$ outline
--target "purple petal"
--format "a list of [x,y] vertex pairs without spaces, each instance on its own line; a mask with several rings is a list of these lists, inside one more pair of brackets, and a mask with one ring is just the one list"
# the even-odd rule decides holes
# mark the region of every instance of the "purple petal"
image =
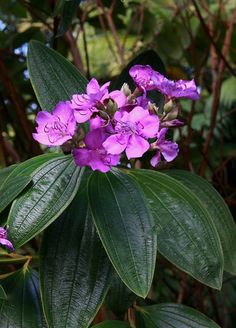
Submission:
[[157,143],[158,145],[162,143],[165,138],[165,136],[168,130],[167,128],[162,128],[160,131],[159,130]]
[[[53,116],[58,116],[63,123],[67,123],[69,121],[67,120],[72,120],[74,117],[73,110],[69,101],[61,101],[63,102],[59,102],[53,110],[52,112]],[[75,119],[74,120],[75,122]]]
[[171,141],[167,141],[166,139],[160,146],[159,144],[159,148],[161,152],[161,153],[167,162],[169,162],[173,160],[177,157],[179,149],[178,148],[178,144]]
[[119,108],[125,105],[126,103],[126,97],[122,91],[116,90],[109,93],[109,98],[110,98],[114,101],[115,101],[118,107]]
[[128,120],[133,123],[142,122],[142,120],[149,116],[150,116],[149,112],[141,107],[139,106],[136,107],[128,114],[129,116]]
[[10,251],[14,251],[14,248],[12,244],[9,240],[2,238],[0,238],[0,245],[5,247],[9,249]]
[[127,145],[129,139],[129,135],[123,134],[116,134],[107,138],[105,142],[103,142],[103,146],[107,152],[113,155],[117,155],[122,153],[125,149]]
[[85,148],[81,148],[83,149],[73,149],[72,153],[74,160],[76,164],[77,165],[81,167],[90,165],[89,164],[89,163],[91,156],[91,151]]
[[149,143],[145,139],[140,136],[136,135],[132,135],[129,139],[129,141],[126,150],[127,159],[143,157],[142,156],[149,148]]
[[86,91],[88,95],[93,94],[95,94],[99,92],[100,91],[100,87],[98,81],[94,78],[92,79],[91,79],[89,83],[87,85]]
[[84,109],[83,111],[78,110],[74,110],[74,114],[75,118],[78,123],[83,123],[89,120],[93,113],[92,111],[88,109]]
[[156,136],[158,132],[159,128],[159,119],[157,115],[147,115],[140,123],[142,128],[143,125],[143,128],[139,130],[140,135],[141,135],[147,138],[151,138]]
[[161,124],[162,127],[176,127],[183,126],[185,123],[177,119],[173,119],[175,120],[167,121],[162,121]]
[[101,118],[98,116],[94,117],[96,118],[91,118],[89,124],[90,122],[90,128],[91,130],[95,129],[100,128],[105,124],[105,121]]
[[154,90],[155,88],[155,86],[152,80],[153,72],[154,72],[152,68],[148,65],[145,66],[141,65],[136,65],[132,67],[131,68],[129,71],[130,76],[131,76],[135,83],[138,87],[144,90]]
[[151,161],[150,161],[152,166],[155,167],[156,167],[158,163],[159,163],[161,159],[161,155],[159,150],[158,150],[155,156],[152,157]]
[[91,166],[92,170],[98,170],[104,173],[108,172],[110,169],[110,165],[108,165],[104,162],[104,158],[98,152],[94,151],[92,154],[89,165]]
[[1,227],[0,228],[0,238],[7,239],[7,230],[5,228]]
[[89,149],[97,149],[102,147],[102,143],[106,140],[106,135],[103,128],[99,128],[97,129],[91,130],[85,137],[84,141],[86,145]]

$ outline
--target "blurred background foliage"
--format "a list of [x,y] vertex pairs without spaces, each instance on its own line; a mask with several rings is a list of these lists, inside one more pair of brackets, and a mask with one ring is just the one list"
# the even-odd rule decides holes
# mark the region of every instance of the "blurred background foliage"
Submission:
[[[32,39],[36,39],[53,48],[66,57],[88,78],[95,77],[101,81],[114,80],[128,63],[144,50],[152,49],[161,57],[166,69],[166,75],[172,79],[189,79],[194,78],[201,89],[201,100],[195,103],[189,100],[179,100],[179,115],[185,121],[185,126],[174,133],[173,138],[177,140],[181,148],[179,158],[170,166],[190,170],[208,179],[220,192],[235,215],[236,213],[236,177],[235,173],[236,141],[236,0],[108,0],[0,0],[0,166],[2,167],[25,160],[42,152],[40,146],[33,141],[31,134],[34,128],[34,118],[39,109],[37,101],[30,83],[26,60],[28,42]],[[224,327],[233,327],[236,314],[236,280],[232,277],[226,276],[222,292],[215,292],[188,277],[160,258],[158,275],[155,279],[153,289],[150,294],[149,302],[175,301],[193,306],[211,317]],[[97,323],[111,310],[112,316],[122,316],[126,310],[124,301],[118,310],[113,308],[116,303],[110,292],[110,300],[105,304],[110,310],[104,314],[104,309],[98,312]],[[127,308],[133,301],[134,297],[115,281],[114,288],[127,299]],[[146,163],[137,161],[134,165],[144,167]]]

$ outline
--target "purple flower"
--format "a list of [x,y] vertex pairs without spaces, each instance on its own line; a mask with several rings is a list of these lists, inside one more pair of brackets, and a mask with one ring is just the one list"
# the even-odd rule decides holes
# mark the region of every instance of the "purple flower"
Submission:
[[153,81],[153,76],[155,73],[155,71],[148,65],[134,65],[134,66],[130,68],[129,73],[132,78],[137,86],[144,91],[153,90],[157,89]]
[[120,159],[120,155],[113,155],[108,153],[102,145],[106,138],[106,134],[103,128],[98,128],[90,131],[86,136],[84,140],[86,147],[79,149],[73,149],[73,156],[76,164],[81,167],[84,166],[90,166],[94,170],[98,170],[105,173],[109,171],[111,167],[117,165]]
[[2,227],[0,227],[0,245],[5,247],[11,251],[14,251],[14,248],[12,244],[7,238],[7,230]]
[[58,103],[51,113],[46,111],[42,111],[37,114],[36,121],[38,125],[36,128],[37,133],[33,133],[33,138],[40,143],[45,145],[52,146],[57,146],[61,145],[72,138],[76,128],[76,121],[69,101],[64,101]]
[[154,70],[148,65],[145,66],[141,65],[136,65],[131,68],[129,72],[134,81],[139,88],[145,91],[152,90],[157,90],[164,94],[170,98],[189,98],[193,100],[198,100],[200,96],[199,87],[198,89],[193,79],[192,81],[183,80],[173,81],[168,79],[158,72]]
[[170,98],[188,98],[193,100],[197,100],[200,98],[200,94],[199,89],[196,85],[194,80],[189,81],[187,80],[181,80],[175,81],[169,80],[160,74],[158,73],[159,74],[155,74],[153,80],[157,90],[161,92]]
[[166,140],[165,139],[166,132],[169,130],[165,128],[162,128],[158,134],[157,136],[158,138],[155,144],[154,145],[154,149],[157,149],[157,153],[156,154],[151,160],[151,164],[154,168],[161,160],[161,154],[167,162],[169,162],[175,159],[178,153],[178,144],[174,142]]
[[105,84],[100,87],[97,80],[94,77],[88,84],[86,90],[86,94],[76,94],[72,96],[71,105],[74,110],[74,114],[77,122],[81,123],[85,122],[90,119],[90,118],[94,112],[98,112],[100,110],[96,107],[100,104],[102,104],[103,100],[108,97],[108,89],[110,82],[105,83]]
[[184,122],[179,120],[180,119],[172,119],[174,120],[166,121],[165,120],[161,122],[161,127],[179,127],[184,125],[185,124]]
[[145,139],[154,137],[157,134],[159,126],[159,118],[155,115],[150,115],[149,112],[141,107],[137,106],[130,112],[116,112],[114,116],[115,126],[113,135],[109,136],[103,144],[103,145],[107,152],[114,155],[121,154],[125,150],[128,159],[133,158],[141,157],[149,148],[149,142]]

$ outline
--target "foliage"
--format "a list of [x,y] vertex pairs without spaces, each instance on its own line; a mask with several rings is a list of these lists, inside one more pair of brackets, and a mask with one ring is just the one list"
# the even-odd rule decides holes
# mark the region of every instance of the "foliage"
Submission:
[[[235,72],[234,61],[235,9],[231,1],[219,4],[209,0],[203,5],[194,1],[90,1],[12,1],[1,1],[0,26],[0,68],[2,73],[0,91],[0,166],[11,165],[0,170],[0,225],[7,227],[8,237],[17,251],[9,254],[4,248],[0,253],[0,324],[18,327],[145,328],[164,327],[233,327],[234,322],[236,257],[236,237],[235,224],[227,204],[234,206],[235,181],[227,181],[235,155],[234,132],[235,114]],[[195,103],[185,99],[178,102],[178,112],[186,125],[167,136],[180,143],[180,155],[174,164],[160,164],[157,169],[149,169],[150,154],[128,161],[123,159],[120,166],[104,173],[76,166],[67,149],[39,147],[32,139],[33,121],[38,108],[50,112],[61,101],[69,100],[75,94],[84,94],[90,76],[97,76],[102,82],[111,78],[113,90],[122,88],[123,83],[129,83],[132,93],[135,87],[127,71],[135,64],[148,65],[174,79],[189,79],[194,77],[201,88],[201,100]],[[158,105],[160,112],[164,113],[165,96],[153,91],[148,91],[148,97]],[[232,27],[231,34],[225,30],[225,24]],[[216,190],[207,180],[212,180]],[[28,50],[27,62],[25,50],[27,46]]]

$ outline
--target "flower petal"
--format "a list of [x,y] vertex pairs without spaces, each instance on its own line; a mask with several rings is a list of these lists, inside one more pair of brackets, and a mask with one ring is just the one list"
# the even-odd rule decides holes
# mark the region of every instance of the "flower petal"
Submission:
[[125,105],[126,103],[126,97],[122,91],[116,90],[109,93],[109,98],[110,98],[114,101],[115,101],[118,107],[119,108]]
[[127,145],[129,139],[129,135],[125,134],[116,134],[107,138],[105,142],[103,142],[103,146],[107,152],[113,155],[117,155],[122,153],[125,149]]
[[159,163],[161,159],[161,155],[159,150],[158,150],[155,156],[152,157],[151,161],[150,161],[152,166],[155,167],[156,167],[158,163]]
[[7,248],[11,251],[14,251],[14,248],[12,244],[9,240],[2,238],[0,238],[0,246],[3,246]]
[[142,156],[149,148],[149,142],[140,136],[136,135],[132,135],[129,139],[129,141],[126,150],[127,159],[143,157]]

